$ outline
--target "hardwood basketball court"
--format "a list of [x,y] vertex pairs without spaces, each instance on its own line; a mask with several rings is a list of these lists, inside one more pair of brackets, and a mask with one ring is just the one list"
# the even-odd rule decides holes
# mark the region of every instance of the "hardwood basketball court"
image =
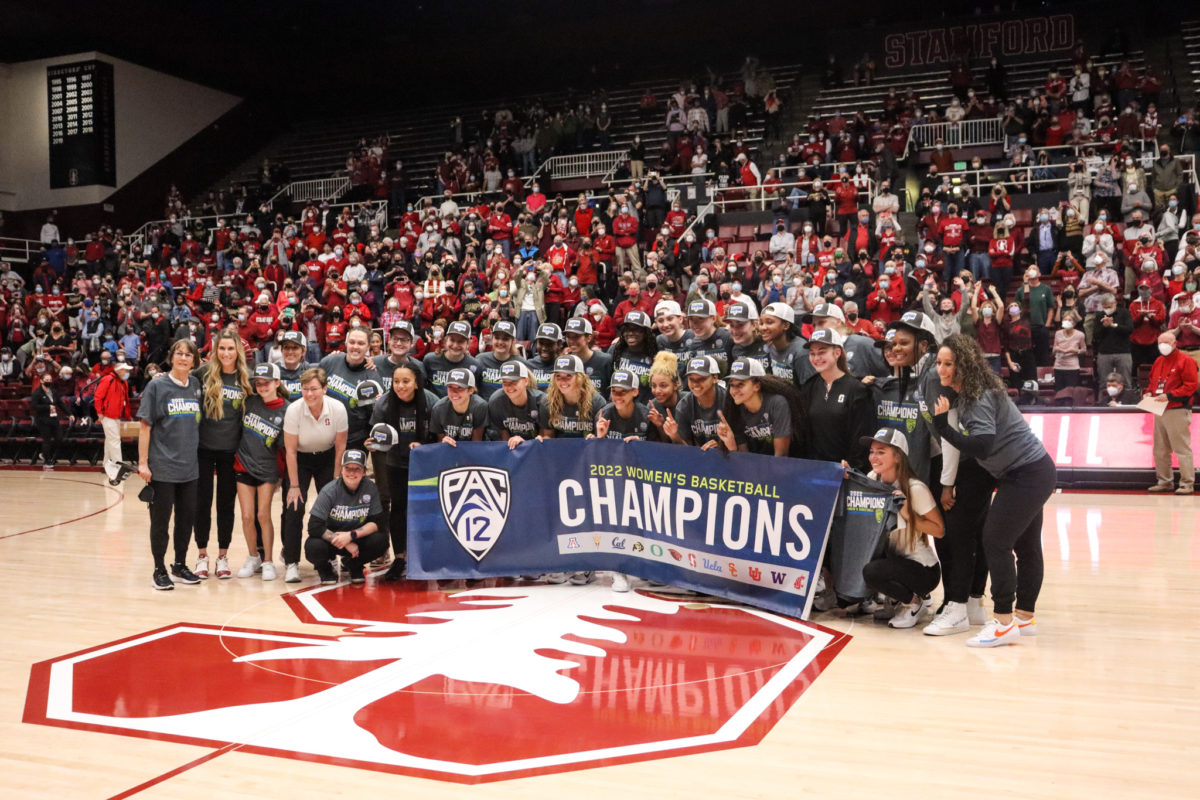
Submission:
[[[765,711],[760,743],[574,769],[521,761],[520,777],[471,784],[400,774],[360,763],[358,759],[282,755],[277,748],[213,744],[216,727],[198,728],[193,742],[177,733],[113,733],[104,725],[23,723],[54,678],[31,683],[32,666],[124,640],[133,654],[121,673],[76,679],[75,713],[186,714],[174,732],[216,717],[195,712],[308,692],[304,680],[329,686],[363,676],[384,661],[319,662],[320,679],[289,674],[289,661],[250,660],[229,673],[212,654],[248,655],[263,637],[295,647],[324,646],[347,630],[345,603],[425,603],[430,619],[457,620],[433,588],[340,587],[315,606],[314,573],[306,563],[302,585],[235,579],[157,593],[151,587],[146,508],[136,500],[137,478],[114,490],[95,472],[0,471],[0,580],[6,592],[0,677],[0,739],[5,743],[0,785],[5,798],[231,798],[343,796],[388,792],[425,798],[632,797],[660,798],[843,797],[1192,797],[1200,713],[1200,641],[1190,619],[1200,599],[1200,541],[1196,499],[1108,493],[1060,494],[1051,499],[1045,522],[1046,581],[1038,614],[1040,636],[1000,650],[971,650],[962,635],[937,639],[867,621],[813,614],[836,658],[804,670]],[[723,670],[735,676],[728,698],[745,700],[810,639],[760,617],[701,607],[665,614],[659,600],[566,586],[531,592],[544,600],[592,603],[588,617],[610,627],[564,638],[583,676],[590,647],[614,647],[613,625],[639,636],[637,625],[655,618],[640,655],[579,682],[585,694],[596,688],[596,710],[584,726],[571,726],[551,673],[544,686],[553,703],[535,702],[515,691],[493,693],[481,682],[426,678],[354,717],[385,722],[390,736],[407,734],[424,749],[445,742],[474,758],[518,747],[522,728],[555,730],[600,748],[624,726],[637,726],[636,738],[702,723],[705,693],[722,705],[711,676]],[[262,717],[231,717],[277,738],[291,729],[319,739],[325,729],[299,711],[278,725]],[[634,675],[647,699],[623,698],[609,683]],[[708,643],[679,634],[691,613],[707,626]],[[186,623],[187,633],[150,643],[147,633]],[[237,528],[230,557],[235,572],[246,552]],[[513,677],[517,684],[545,665],[536,660]],[[533,605],[553,635],[552,607]],[[759,642],[772,643],[783,656],[764,657]],[[156,705],[170,693],[175,712]]]

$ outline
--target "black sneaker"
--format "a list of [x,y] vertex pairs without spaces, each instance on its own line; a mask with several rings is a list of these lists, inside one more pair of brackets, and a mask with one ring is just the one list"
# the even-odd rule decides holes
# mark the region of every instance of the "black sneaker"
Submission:
[[315,564],[321,584],[326,585],[336,584],[338,581],[337,571],[332,567],[332,562],[326,561]]
[[201,579],[197,576],[183,563],[176,562],[170,566],[171,573],[177,582],[191,585],[200,583]]
[[165,567],[158,567],[153,571],[152,584],[156,590],[173,590],[174,584]]
[[363,584],[365,581],[364,568],[362,564],[356,561],[350,561],[348,565],[351,584]]
[[381,580],[387,582],[392,582],[404,580],[406,576],[406,561],[404,557],[396,557]]

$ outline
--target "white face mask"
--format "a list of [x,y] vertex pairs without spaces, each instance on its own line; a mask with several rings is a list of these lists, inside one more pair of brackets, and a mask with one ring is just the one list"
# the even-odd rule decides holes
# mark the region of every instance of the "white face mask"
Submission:
[[1116,398],[1121,392],[1121,388],[1118,386],[1107,386],[1106,391],[1110,397]]
[[1071,320],[1066,320],[1062,322],[1062,329],[1069,331],[1074,328],[1074,322]]
[[991,307],[986,307],[980,310],[983,317],[988,318],[992,318],[994,311]]
[[1158,343],[1158,349],[1162,356],[1169,356],[1174,350],[1174,346],[1166,343]]

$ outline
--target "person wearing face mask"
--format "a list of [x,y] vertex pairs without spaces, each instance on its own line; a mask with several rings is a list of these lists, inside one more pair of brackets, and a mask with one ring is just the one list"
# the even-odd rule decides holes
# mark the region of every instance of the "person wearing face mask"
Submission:
[[1021,388],[1027,380],[1037,380],[1037,360],[1029,315],[1018,302],[1012,301],[1004,309],[1004,316],[1001,322],[1002,340],[1004,344],[1003,358],[1009,370],[1009,386],[1013,388]]
[[1032,226],[1026,238],[1025,246],[1028,253],[1036,259],[1037,268],[1041,275],[1048,275],[1051,271],[1059,253],[1067,249],[1061,228],[1051,220],[1048,208],[1041,208],[1036,218],[1036,224]]
[[1138,398],[1137,393],[1126,384],[1123,377],[1119,373],[1113,372],[1108,375],[1105,383],[1100,390],[1100,405],[1110,407],[1128,406],[1136,404]]
[[122,461],[121,442],[121,421],[132,419],[132,413],[129,401],[129,378],[133,368],[128,363],[119,363],[99,379],[93,396],[94,406],[104,434],[104,463]]
[[1029,310],[1029,318],[1038,365],[1049,366],[1051,362],[1050,341],[1049,329],[1054,325],[1057,304],[1052,289],[1041,282],[1041,274],[1037,267],[1031,266],[1026,271],[1024,284],[1016,291],[1015,302]]
[[1086,352],[1087,346],[1082,332],[1076,328],[1078,314],[1068,313],[1063,316],[1060,329],[1055,333],[1053,344],[1054,364],[1054,387],[1056,392],[1066,388],[1071,388],[1079,385],[1080,362],[1079,355]]
[[619,214],[613,220],[612,226],[615,243],[615,262],[618,269],[631,268],[634,272],[635,276],[640,278],[642,273],[641,261],[637,241],[639,226],[638,219],[630,213],[631,209],[627,203],[622,203],[619,209]]
[[[1122,194],[1120,210],[1127,225],[1133,225],[1135,216],[1140,218],[1150,213],[1153,206],[1149,196],[1143,187],[1142,182],[1130,179],[1124,182],[1124,193]],[[1135,227],[1141,227],[1139,222]]]
[[1137,287],[1137,296],[1129,307],[1133,328],[1130,337],[1131,364],[1130,369],[1131,374],[1138,374],[1141,366],[1152,364],[1159,354],[1157,350],[1157,338],[1163,331],[1168,317],[1165,304],[1160,299],[1153,296],[1150,281],[1142,280]]
[[1172,454],[1177,458],[1180,468],[1180,479],[1176,494],[1185,495],[1194,493],[1195,474],[1190,431],[1192,398],[1199,387],[1196,360],[1180,351],[1175,333],[1167,331],[1159,335],[1157,344],[1160,355],[1154,362],[1144,396],[1161,405],[1162,413],[1154,415],[1154,439],[1153,452],[1157,482],[1148,488],[1148,492],[1165,493],[1173,490]]
[[1106,375],[1114,371],[1122,375],[1126,385],[1131,385],[1133,375],[1130,337],[1133,331],[1133,322],[1130,312],[1113,297],[1104,301],[1101,307],[1101,312],[1093,325],[1092,342],[1096,358],[1095,375]]
[[1170,313],[1166,331],[1176,337],[1173,346],[1186,355],[1196,358],[1200,355],[1200,308],[1197,308],[1194,294],[1184,292],[1174,298],[1175,310]]
[[1174,264],[1179,249],[1181,233],[1186,229],[1186,213],[1181,207],[1176,193],[1169,193],[1156,230],[1156,236],[1163,248],[1165,255],[1165,263]]
[[1086,335],[1089,342],[1093,341],[1098,316],[1102,314],[1102,308],[1115,299],[1119,293],[1119,278],[1116,271],[1102,255],[1097,255],[1088,261],[1088,268],[1080,279],[1077,295],[1083,304],[1083,310],[1086,315],[1084,325]]

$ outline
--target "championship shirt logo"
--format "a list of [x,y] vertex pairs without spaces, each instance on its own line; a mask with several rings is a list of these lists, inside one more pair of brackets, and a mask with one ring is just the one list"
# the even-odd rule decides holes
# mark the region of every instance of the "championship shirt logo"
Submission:
[[511,494],[508,472],[502,469],[482,467],[463,467],[443,471],[438,477],[438,494],[444,519],[458,542],[478,561],[489,552],[503,531],[509,511]]

